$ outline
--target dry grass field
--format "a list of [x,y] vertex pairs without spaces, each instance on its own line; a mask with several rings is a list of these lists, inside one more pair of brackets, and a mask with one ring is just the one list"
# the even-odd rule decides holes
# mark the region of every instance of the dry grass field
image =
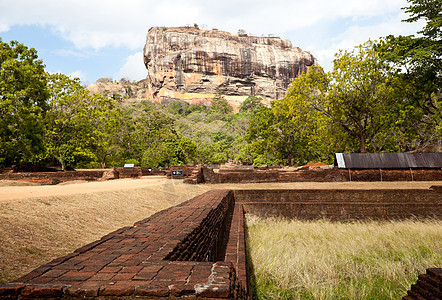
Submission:
[[386,221],[350,222],[346,223],[322,221],[292,221],[276,219],[262,219],[248,215],[248,246],[249,256],[254,268],[254,278],[252,282],[256,292],[256,299],[400,299],[417,279],[418,274],[424,273],[427,267],[442,267],[442,220],[412,221]]
[[124,179],[101,182],[74,182],[52,186],[41,186],[19,182],[0,181],[0,283],[8,282],[55,258],[66,254],[119,228],[132,225],[137,221],[145,218],[158,211],[182,202],[211,189],[238,188],[250,189],[255,188],[363,188],[426,188],[435,184],[442,184],[442,182],[421,182],[337,183],[279,183],[255,184],[186,185],[180,180],[172,180],[161,177],[146,177],[139,179]]

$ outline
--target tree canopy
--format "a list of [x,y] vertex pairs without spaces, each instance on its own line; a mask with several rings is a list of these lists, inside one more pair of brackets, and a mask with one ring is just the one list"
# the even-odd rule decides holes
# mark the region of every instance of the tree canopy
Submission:
[[16,41],[12,41],[8,44],[0,41],[0,160],[0,165],[4,165],[17,164],[29,161],[34,162],[41,158],[44,147],[43,144],[43,118],[47,108],[47,102],[49,95],[48,90],[46,86],[47,78],[42,61],[38,59],[37,52],[34,48],[30,48]]

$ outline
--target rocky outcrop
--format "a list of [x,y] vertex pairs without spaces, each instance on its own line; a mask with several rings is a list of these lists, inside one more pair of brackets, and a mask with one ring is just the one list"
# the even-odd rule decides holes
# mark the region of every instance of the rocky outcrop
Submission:
[[229,102],[240,102],[249,96],[258,96],[269,100],[282,98],[285,94],[290,83],[301,74],[306,72],[309,67],[316,64],[316,60],[310,53],[293,46],[290,41],[275,37],[260,37],[241,35],[236,35],[217,30],[204,30],[188,27],[169,28],[163,27],[153,27],[148,32],[144,49],[144,62],[148,70],[149,87],[153,98],[162,101],[177,99],[196,101],[222,93]]
[[91,93],[99,94],[106,97],[113,98],[120,101],[129,101],[133,102],[148,99],[152,96],[150,92],[149,94],[148,85],[145,79],[138,81],[138,82],[126,80],[123,79],[118,82],[114,81],[110,79],[104,78],[100,79],[94,84],[89,85],[87,88]]

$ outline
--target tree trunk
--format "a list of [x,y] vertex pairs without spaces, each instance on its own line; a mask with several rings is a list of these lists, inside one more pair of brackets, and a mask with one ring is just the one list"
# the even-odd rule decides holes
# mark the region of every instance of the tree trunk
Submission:
[[61,163],[62,171],[65,171],[66,169],[66,161],[62,158],[60,158],[59,161]]
[[365,135],[363,131],[361,131],[360,134],[360,152],[362,153],[366,153]]
[[102,161],[101,162],[101,166],[103,169],[106,168],[106,160],[107,156],[106,153],[103,157]]

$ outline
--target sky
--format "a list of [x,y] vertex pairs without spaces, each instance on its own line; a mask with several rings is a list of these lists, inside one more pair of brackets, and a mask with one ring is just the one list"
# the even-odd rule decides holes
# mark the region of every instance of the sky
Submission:
[[109,77],[118,80],[125,77],[134,80],[144,79],[147,75],[143,60],[142,53],[146,35],[150,27],[159,26],[192,26],[196,23],[202,29],[217,29],[235,33],[241,28],[250,35],[265,36],[269,34],[290,40],[293,45],[313,54],[326,71],[330,71],[335,53],[339,50],[349,50],[370,39],[375,40],[388,35],[408,35],[415,34],[423,27],[423,23],[406,23],[400,21],[409,17],[400,9],[409,5],[406,0],[225,0],[218,1],[202,0],[119,0],[0,0],[0,37],[3,42],[17,40],[29,47],[35,48],[46,66],[46,71],[53,73],[60,72],[74,77],[78,77],[86,84],[93,84],[98,78]]

